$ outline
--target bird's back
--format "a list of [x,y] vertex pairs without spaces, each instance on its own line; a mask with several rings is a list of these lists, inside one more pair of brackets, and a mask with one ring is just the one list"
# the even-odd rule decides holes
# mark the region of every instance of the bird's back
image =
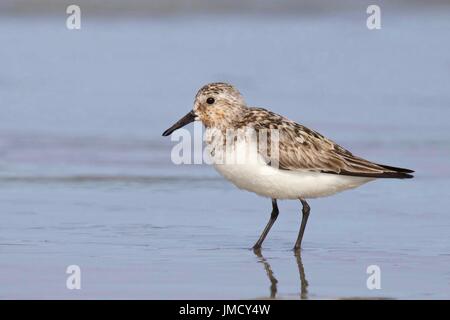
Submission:
[[[262,108],[249,108],[242,120],[237,123],[235,127],[249,127],[257,131],[264,130],[276,130],[278,142],[278,165],[281,170],[318,172],[322,173],[361,177],[380,178],[412,178],[412,170],[390,166],[378,164],[353,155],[351,152],[317,132],[275,113]],[[269,133],[268,139],[271,140],[273,135]],[[272,141],[268,141],[267,146],[272,145]]]

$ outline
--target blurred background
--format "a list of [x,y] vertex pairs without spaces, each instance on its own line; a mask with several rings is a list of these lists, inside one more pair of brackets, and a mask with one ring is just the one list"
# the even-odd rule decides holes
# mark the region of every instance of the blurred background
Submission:
[[[450,1],[441,1],[211,1],[109,1],[3,0],[0,5],[0,210],[3,222],[0,226],[0,298],[318,298],[376,297],[385,298],[450,298],[450,217],[448,213],[450,190]],[[311,202],[312,211],[300,262],[291,252],[300,221],[300,204],[294,201],[280,203],[281,216],[266,240],[262,258],[249,250],[269,218],[270,201],[234,188],[207,165],[173,165],[169,156],[174,143],[160,133],[191,109],[196,91],[207,82],[227,81],[237,86],[250,105],[269,108],[326,135],[358,155],[374,161],[417,170],[414,181],[379,181],[350,192]],[[82,290],[68,290],[65,285],[67,265],[78,264],[82,271]],[[382,269],[382,290],[366,289],[366,267],[375,264]],[[72,3],[81,6],[81,30],[66,29],[66,7]],[[366,8],[373,3],[381,7],[381,30],[368,30]]]

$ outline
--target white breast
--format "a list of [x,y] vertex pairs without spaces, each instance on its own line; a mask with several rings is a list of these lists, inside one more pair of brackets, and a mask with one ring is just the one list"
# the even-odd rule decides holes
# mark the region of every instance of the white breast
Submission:
[[266,164],[258,153],[254,152],[256,147],[254,143],[248,143],[242,141],[235,144],[233,148],[229,148],[224,158],[220,152],[221,148],[211,143],[209,147],[214,150],[212,160],[215,169],[228,180],[239,188],[253,192],[262,196],[278,199],[295,199],[302,198],[304,199],[328,196],[338,192],[357,187],[372,180],[371,178],[347,176],[315,172],[282,170]]

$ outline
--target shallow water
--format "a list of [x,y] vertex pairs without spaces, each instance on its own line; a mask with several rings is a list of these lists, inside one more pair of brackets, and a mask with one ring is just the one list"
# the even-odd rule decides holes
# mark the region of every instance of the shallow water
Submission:
[[[336,299],[358,297],[395,298],[450,298],[450,163],[450,66],[448,42],[443,41],[450,27],[447,10],[387,13],[382,31],[369,32],[356,13],[335,15],[270,17],[229,15],[109,20],[105,17],[87,18],[80,32],[68,32],[57,17],[1,17],[0,40],[9,46],[0,52],[2,71],[0,75],[0,210],[3,222],[0,226],[0,298],[253,298]],[[374,161],[416,169],[416,179],[406,181],[388,180],[376,181],[352,191],[310,202],[312,210],[300,258],[291,251],[300,223],[300,204],[294,201],[279,202],[281,214],[265,242],[261,257],[249,250],[270,216],[270,201],[234,188],[206,165],[176,166],[170,162],[171,141],[159,134],[190,109],[196,89],[205,82],[224,80],[237,84],[250,104],[269,107],[325,134],[357,154]],[[66,267],[75,264],[82,268],[82,290],[66,289]],[[368,290],[366,267],[377,264],[381,270],[381,290]]]

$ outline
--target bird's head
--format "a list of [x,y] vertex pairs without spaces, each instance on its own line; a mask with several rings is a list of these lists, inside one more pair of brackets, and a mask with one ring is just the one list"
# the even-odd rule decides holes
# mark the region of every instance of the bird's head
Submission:
[[198,92],[195,98],[193,109],[186,115],[171,127],[164,132],[162,136],[167,136],[176,130],[196,120],[200,120],[206,127],[212,127],[220,129],[225,129],[241,119],[247,107],[245,102],[239,91],[232,85],[225,83],[211,83],[202,87]]

